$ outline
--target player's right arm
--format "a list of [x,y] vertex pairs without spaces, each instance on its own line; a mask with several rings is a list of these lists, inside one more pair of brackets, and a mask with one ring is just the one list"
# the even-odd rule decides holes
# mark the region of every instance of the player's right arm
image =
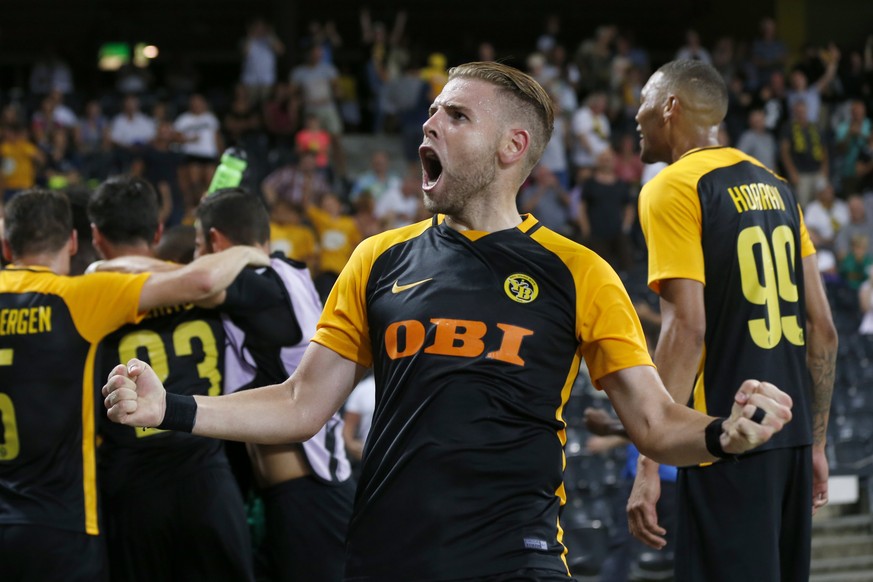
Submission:
[[253,247],[243,246],[235,246],[224,251],[203,256],[179,269],[152,274],[145,283],[140,294],[139,309],[141,313],[156,307],[182,304],[201,301],[226,289],[246,266],[269,266],[269,258],[264,252]]
[[[260,444],[284,444],[311,439],[341,406],[365,371],[364,367],[315,342],[309,345],[295,373],[281,384],[214,397],[194,396],[197,407],[192,433],[202,436]],[[103,390],[109,418],[123,425],[153,427],[163,422],[166,409],[166,391],[150,367],[142,361],[134,359],[115,368]]]
[[835,378],[835,369],[838,338],[817,264],[817,255],[813,254],[803,258],[805,300],[805,307],[807,315],[807,364],[810,374],[812,389],[813,451],[813,512],[825,505],[828,500],[828,464],[825,451],[828,421]]

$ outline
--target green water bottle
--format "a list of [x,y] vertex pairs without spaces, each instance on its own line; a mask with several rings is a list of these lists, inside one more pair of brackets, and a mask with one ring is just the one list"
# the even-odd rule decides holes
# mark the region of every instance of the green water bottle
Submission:
[[225,150],[222,156],[220,164],[216,169],[207,191],[207,196],[220,189],[238,187],[242,181],[243,175],[247,165],[247,157],[245,151],[237,148],[232,147]]

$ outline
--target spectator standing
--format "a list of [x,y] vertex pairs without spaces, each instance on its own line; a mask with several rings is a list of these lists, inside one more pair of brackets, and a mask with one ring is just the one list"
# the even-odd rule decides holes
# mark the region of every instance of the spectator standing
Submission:
[[571,128],[573,141],[572,154],[573,165],[578,169],[589,169],[593,167],[598,156],[604,151],[610,147],[610,140],[611,130],[609,120],[606,115],[607,97],[604,92],[596,92],[589,95],[584,106],[577,110],[573,115]]
[[566,190],[570,189],[570,172],[568,152],[571,141],[568,120],[564,114],[560,101],[554,92],[550,92],[550,97],[555,111],[554,126],[553,132],[540,160],[540,164],[550,170],[556,177],[562,188]]
[[556,174],[542,164],[538,164],[532,172],[533,181],[522,188],[518,201],[519,212],[523,214],[531,213],[544,225],[554,231],[568,237],[571,233],[571,224],[569,208],[570,204],[570,197],[568,192],[561,184]]
[[329,193],[322,196],[318,204],[310,203],[306,209],[307,215],[317,234],[319,251],[318,260],[318,272],[314,276],[315,285],[322,302],[326,299],[344,266],[348,261],[353,251],[362,238],[355,219],[342,213],[342,204],[336,195]]
[[781,135],[782,129],[784,125],[790,117],[790,113],[787,100],[787,90],[785,80],[785,74],[781,71],[774,71],[770,76],[769,83],[763,86],[758,93],[758,101],[762,102],[765,115],[765,127],[778,139]]
[[761,20],[759,25],[760,35],[752,44],[751,53],[751,62],[753,66],[754,77],[752,81],[752,86],[761,86],[767,84],[772,73],[784,70],[788,57],[788,49],[784,42],[777,37],[775,19],[766,17]]
[[112,157],[112,148],[109,133],[109,121],[103,113],[100,103],[96,100],[91,100],[86,103],[84,113],[75,130],[75,139],[76,147],[82,158],[84,179],[104,180],[111,173]]
[[141,112],[139,99],[134,95],[127,95],[123,101],[122,111],[113,117],[110,127],[110,138],[115,150],[115,169],[122,172],[128,169],[132,161],[134,154],[153,139],[156,133],[156,125],[153,119]]
[[860,99],[854,99],[850,102],[849,117],[837,126],[834,137],[836,143],[838,172],[841,183],[841,192],[854,193],[858,192],[859,178],[857,172],[857,162],[863,150],[873,134],[871,130],[871,120],[867,116],[867,111],[864,101]]
[[290,79],[292,87],[301,97],[304,114],[313,114],[318,116],[324,128],[333,135],[340,135],[343,129],[336,103],[339,73],[333,65],[322,61],[323,51],[321,46],[317,45],[308,49],[306,61],[292,70]]
[[311,227],[304,223],[303,218],[304,214],[301,206],[280,198],[276,200],[270,209],[270,241],[271,249],[282,253],[290,259],[304,263],[313,268],[317,250],[315,234]]
[[816,199],[809,203],[804,210],[804,219],[811,239],[817,250],[826,249],[833,252],[836,237],[841,229],[850,222],[850,211],[847,203],[836,197],[833,186],[826,180],[822,179],[817,184]]
[[849,196],[846,202],[848,209],[849,221],[838,231],[835,241],[835,252],[837,260],[841,260],[848,255],[850,248],[850,242],[852,237],[856,235],[864,236],[869,240],[873,240],[873,222],[866,206],[864,198],[861,195],[855,194]]
[[370,169],[359,176],[353,183],[349,193],[349,198],[353,203],[364,191],[368,191],[377,205],[381,198],[386,195],[389,190],[400,190],[401,180],[391,169],[389,154],[383,150],[377,150],[372,154],[370,162]]
[[248,25],[247,34],[242,44],[243,60],[240,82],[248,89],[254,103],[260,103],[265,99],[271,88],[276,82],[277,58],[284,54],[285,50],[284,44],[279,40],[272,28],[263,18],[257,17]]
[[685,45],[678,50],[675,56],[675,60],[698,60],[707,64],[712,64],[712,59],[708,50],[702,45],[699,34],[696,30],[690,29],[686,32],[685,39]]
[[220,131],[220,123],[210,109],[209,104],[201,94],[195,94],[190,97],[188,110],[177,118],[174,123],[175,130],[180,134],[181,152],[184,156],[180,171],[180,183],[185,201],[185,214],[190,215],[197,206],[201,197],[205,194],[217,166],[220,153],[223,149],[223,142]]
[[179,181],[179,171],[182,160],[182,156],[175,147],[177,140],[177,133],[170,122],[164,121],[158,125],[157,133],[153,141],[138,154],[138,158],[141,162],[142,166],[141,174],[149,183],[153,185],[159,196],[160,202],[160,221],[166,227],[170,227],[180,224],[186,220],[193,221],[193,215],[186,216],[186,207]]
[[772,133],[768,132],[766,126],[766,117],[763,109],[756,108],[751,110],[748,115],[748,129],[741,134],[736,144],[736,148],[757,159],[767,167],[774,171],[778,169],[777,162],[778,148],[776,140]]
[[0,169],[0,185],[3,195],[3,204],[8,203],[11,198],[21,191],[34,187],[39,169],[45,161],[45,155],[29,138],[26,128],[21,123],[9,123],[0,128]]
[[264,179],[261,185],[262,194],[268,207],[272,207],[279,199],[290,203],[300,205],[304,208],[311,204],[318,204],[322,196],[330,192],[330,187],[323,174],[318,171],[315,152],[305,151],[300,154],[298,164],[289,163],[275,170]]
[[304,127],[295,135],[295,149],[299,157],[305,152],[312,152],[315,156],[315,163],[318,170],[324,175],[325,179],[329,180],[331,175],[331,158],[332,138],[331,134],[322,128],[319,117],[313,114],[306,114]]
[[792,105],[792,120],[783,128],[780,144],[780,160],[794,189],[797,200],[802,206],[806,206],[815,196],[817,182],[828,177],[828,154],[824,137],[818,127],[811,122],[807,114],[807,106],[805,101],[799,100]]
[[855,235],[850,238],[850,252],[839,262],[839,273],[842,280],[850,289],[857,291],[861,288],[862,284],[867,280],[873,266],[873,257],[869,250],[869,240],[865,235]]
[[414,223],[420,219],[424,212],[421,193],[421,169],[410,167],[405,176],[399,189],[389,189],[375,206],[374,212],[385,228],[397,228]]
[[298,93],[289,83],[278,82],[273,88],[270,96],[263,105],[263,116],[265,129],[270,139],[270,146],[278,155],[285,155],[293,151],[293,138],[301,124],[301,101]]
[[825,72],[811,84],[806,72],[800,65],[793,68],[789,76],[790,86],[787,95],[788,105],[793,112],[793,105],[799,101],[805,102],[807,119],[810,123],[818,125],[822,123],[821,115],[822,95],[835,78],[840,58],[840,50],[832,43],[828,50],[823,53],[820,58],[825,62]]
[[618,179],[615,173],[615,156],[610,148],[598,156],[597,165],[592,176],[581,185],[581,201],[578,218],[579,226],[584,244],[596,252],[618,271],[626,271],[631,265],[630,233],[635,217],[632,195],[628,184]]

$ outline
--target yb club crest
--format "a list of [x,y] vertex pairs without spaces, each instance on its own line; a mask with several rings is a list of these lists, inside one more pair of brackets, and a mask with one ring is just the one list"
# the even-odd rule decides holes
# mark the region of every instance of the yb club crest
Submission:
[[536,299],[538,295],[538,287],[536,282],[532,277],[518,272],[507,277],[504,283],[504,289],[507,296],[514,301],[521,303],[529,303]]

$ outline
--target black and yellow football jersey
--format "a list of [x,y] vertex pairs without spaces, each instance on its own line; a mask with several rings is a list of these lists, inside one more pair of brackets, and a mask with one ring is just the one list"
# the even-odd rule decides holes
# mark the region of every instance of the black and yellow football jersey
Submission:
[[44,268],[11,266],[0,272],[0,523],[44,525],[98,535],[95,447],[95,414],[102,401],[97,395],[100,387],[94,385],[94,364],[97,342],[108,333],[126,323],[139,320],[137,311],[141,289],[149,276],[105,273],[76,277],[59,276]]
[[[220,314],[216,311],[185,305],[153,309],[137,325],[127,325],[110,334],[100,343],[95,369],[98,381],[107,377],[114,366],[136,357],[148,362],[169,391],[178,394],[217,396],[222,393],[225,350],[225,335]],[[101,415],[100,432],[103,438],[99,451],[101,490],[110,495],[145,484],[151,487],[170,484],[182,474],[189,474],[207,466],[228,466],[222,442],[181,432],[129,427],[109,421],[104,411]]]
[[660,172],[641,192],[639,215],[649,250],[649,286],[658,293],[661,281],[677,277],[703,282],[706,324],[704,348],[690,405],[713,416],[729,416],[737,387],[747,378],[766,380],[788,393],[793,399],[793,421],[759,450],[811,444],[811,421],[809,401],[809,377],[806,364],[804,288],[802,258],[815,253],[794,195],[786,183],[755,159],[733,148],[716,147],[693,150]]
[[565,501],[562,477],[565,430],[563,411],[583,357],[595,382],[611,372],[638,365],[652,365],[635,311],[616,273],[594,253],[542,226],[529,214],[518,227],[491,233],[452,230],[439,217],[367,239],[358,247],[330,295],[314,340],[361,365],[374,367],[377,384],[376,409],[366,445],[354,513],[348,536],[347,579],[379,578],[429,580],[475,577],[527,568],[543,568],[567,573],[558,511]]

